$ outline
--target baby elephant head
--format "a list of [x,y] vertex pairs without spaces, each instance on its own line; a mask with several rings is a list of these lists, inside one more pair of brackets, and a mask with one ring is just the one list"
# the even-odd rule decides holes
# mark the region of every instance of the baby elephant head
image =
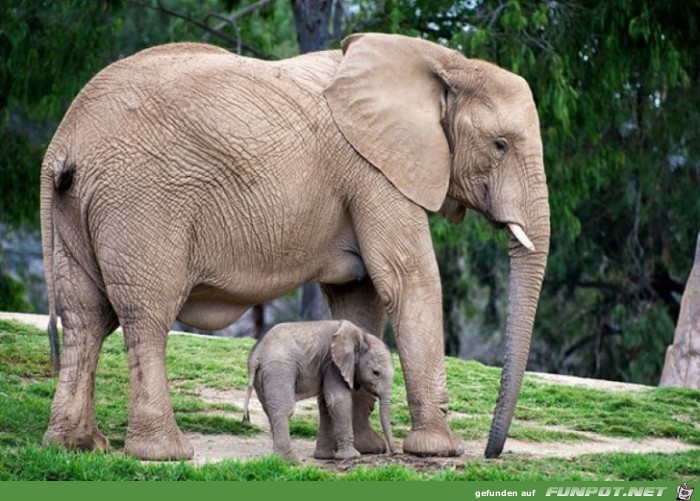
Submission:
[[342,321],[339,328],[333,336],[331,347],[332,358],[345,381],[351,389],[363,388],[379,398],[380,412],[380,420],[387,443],[387,449],[390,454],[394,454],[390,418],[390,405],[394,374],[392,357],[384,343],[378,338],[362,330],[353,324],[348,322]]

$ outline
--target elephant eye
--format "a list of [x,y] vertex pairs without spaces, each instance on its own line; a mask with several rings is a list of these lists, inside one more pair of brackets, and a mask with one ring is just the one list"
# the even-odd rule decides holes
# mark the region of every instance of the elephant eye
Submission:
[[375,376],[379,376],[381,372],[380,370],[375,368],[375,369],[372,370],[373,375]]
[[494,141],[494,144],[496,148],[501,154],[505,153],[508,150],[509,144],[506,138],[499,138]]

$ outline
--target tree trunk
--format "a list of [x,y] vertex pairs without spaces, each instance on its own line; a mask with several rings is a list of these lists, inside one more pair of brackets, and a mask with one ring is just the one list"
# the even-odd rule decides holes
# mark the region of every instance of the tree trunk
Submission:
[[254,331],[255,338],[258,340],[262,339],[265,332],[264,315],[264,304],[258,304],[253,307]]
[[301,311],[300,315],[302,321],[319,320],[328,320],[333,317],[318,283],[306,283],[302,288],[301,295]]
[[691,388],[700,390],[700,232],[697,241],[694,262],[691,272],[686,284],[682,299],[681,306],[673,342],[667,349],[663,370],[659,386],[671,386]]
[[445,354],[448,356],[459,356],[460,352],[460,341],[462,326],[460,321],[462,317],[459,302],[461,298],[460,283],[463,273],[458,254],[455,248],[446,244],[437,253],[440,274],[443,293],[443,326]]
[[[330,37],[329,28],[335,5],[335,14],[333,18],[333,30],[335,35],[342,11],[339,0],[292,0],[292,5],[300,54],[327,49]],[[301,321],[330,319],[332,316],[318,283],[310,283],[303,286],[301,293]]]
[[333,0],[292,0],[292,4],[299,47],[300,54],[327,49],[329,40],[329,25],[331,18],[333,4]]

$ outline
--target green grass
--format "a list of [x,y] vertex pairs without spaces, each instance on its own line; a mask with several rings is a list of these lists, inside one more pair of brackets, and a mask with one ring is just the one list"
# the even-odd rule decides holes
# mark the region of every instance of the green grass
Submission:
[[[0,480],[80,479],[259,480],[568,480],[645,480],[698,477],[700,473],[700,450],[673,454],[592,454],[569,459],[525,459],[506,454],[498,461],[476,459],[458,467],[417,471],[409,466],[391,464],[372,467],[358,466],[343,474],[319,468],[290,465],[273,457],[248,461],[229,461],[197,467],[185,462],[148,464],[117,454],[77,453],[39,446],[47,425],[51,401],[56,383],[50,374],[46,333],[20,323],[0,321]],[[526,377],[510,437],[534,444],[559,441],[574,446],[589,439],[577,431],[637,439],[652,437],[674,438],[690,444],[700,444],[700,392],[680,389],[655,389],[638,392],[618,393],[550,384],[533,377]],[[240,402],[207,402],[199,395],[203,388],[217,390],[244,389],[247,381],[246,362],[252,339],[229,339],[171,336],[168,347],[168,373],[177,422],[183,431],[250,436],[264,432],[257,427],[241,423]],[[486,440],[501,371],[472,362],[447,359],[447,366],[452,428],[466,440]],[[101,430],[117,451],[122,447],[127,426],[128,378],[125,350],[120,332],[107,338],[100,360],[96,384],[96,417]],[[396,437],[404,437],[410,426],[403,379],[397,362],[392,421]],[[317,414],[297,413],[289,424],[293,436],[314,439],[318,425]],[[376,412],[372,421],[379,430]]]
[[247,461],[229,460],[197,467],[185,462],[163,463],[145,463],[122,455],[64,451],[54,448],[43,448],[33,445],[4,450],[0,458],[0,481],[15,480],[31,481],[42,480],[90,480],[94,481],[137,480],[355,480],[374,481],[427,480],[447,481],[464,480],[498,481],[509,480],[564,480],[568,481],[591,480],[614,480],[647,481],[672,478],[694,479],[700,477],[700,452],[695,451],[673,454],[624,454],[588,455],[569,460],[542,459],[525,461],[502,460],[496,461],[474,461],[458,467],[435,471],[420,471],[401,465],[359,466],[344,474],[314,466],[299,466],[287,463],[273,456]]

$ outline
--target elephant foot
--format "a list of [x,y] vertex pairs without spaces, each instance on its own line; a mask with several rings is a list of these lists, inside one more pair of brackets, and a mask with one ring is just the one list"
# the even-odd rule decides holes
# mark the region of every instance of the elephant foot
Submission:
[[191,443],[175,425],[175,429],[167,433],[162,433],[147,435],[137,434],[127,431],[127,435],[125,445],[125,454],[144,460],[162,461],[173,460],[184,460],[191,459],[195,453]]
[[334,457],[339,460],[350,459],[360,457],[360,452],[354,447],[351,446],[343,449],[338,450]]
[[354,448],[364,454],[383,454],[386,450],[385,440],[371,428],[368,427],[360,432],[356,430],[354,436]]
[[90,451],[109,452],[109,440],[96,428],[89,430],[85,430],[68,432],[49,427],[43,437],[42,443],[44,446],[55,445],[63,448]]
[[294,452],[290,451],[283,452],[275,451],[274,454],[281,458],[283,460],[290,463],[296,464],[300,463],[299,459]]
[[464,452],[464,447],[461,438],[455,435],[450,429],[437,431],[423,430],[412,430],[403,441],[403,452],[418,456],[425,456],[448,457],[461,456]]
[[312,457],[316,459],[335,459],[335,452],[334,447],[330,446],[325,446],[321,444],[317,443],[317,445]]

